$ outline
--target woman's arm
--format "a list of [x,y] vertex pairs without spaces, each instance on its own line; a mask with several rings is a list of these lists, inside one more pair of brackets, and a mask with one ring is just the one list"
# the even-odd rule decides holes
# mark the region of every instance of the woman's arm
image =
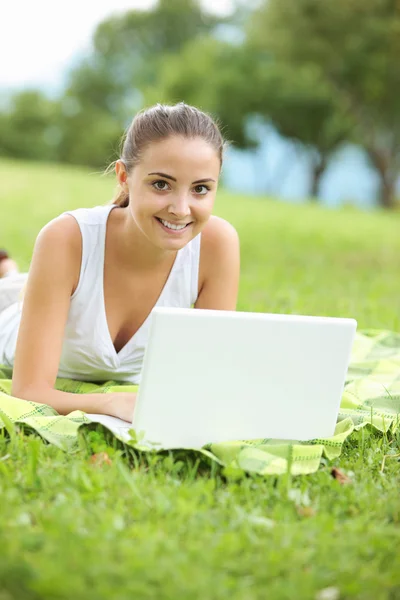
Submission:
[[224,219],[214,216],[209,220],[202,233],[201,244],[200,277],[202,285],[194,308],[224,310],[236,310],[237,299],[239,286],[240,266],[240,254],[239,237],[234,227]]
[[11,394],[16,397],[50,405],[62,415],[77,409],[92,413],[107,414],[129,420],[132,416],[136,397],[136,393],[96,394],[75,394],[54,390],[61,355],[64,333],[70,305],[70,298],[79,277],[82,249],[81,235],[78,225],[73,217],[65,215],[52,221],[41,230],[36,241],[27,281],[17,342],[13,373]]

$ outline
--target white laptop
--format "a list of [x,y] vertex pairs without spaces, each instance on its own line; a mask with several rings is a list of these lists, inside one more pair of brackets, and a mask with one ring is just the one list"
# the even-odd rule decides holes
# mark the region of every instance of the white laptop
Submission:
[[269,438],[303,440],[333,436],[357,324],[353,319],[210,310],[155,307],[152,312],[150,331],[142,369],[140,385],[132,423],[105,415],[88,415],[91,419],[102,423],[124,438],[129,439],[129,428],[142,433],[141,444],[159,449],[186,448],[199,448],[208,443]]

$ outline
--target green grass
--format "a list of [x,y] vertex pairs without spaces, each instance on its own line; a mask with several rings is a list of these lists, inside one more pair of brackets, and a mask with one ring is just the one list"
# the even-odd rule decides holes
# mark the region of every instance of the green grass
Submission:
[[[67,455],[33,437],[18,433],[9,439],[0,434],[0,600],[51,599],[226,599],[392,599],[400,598],[400,536],[399,461],[393,456],[400,451],[400,436],[386,438],[366,429],[350,436],[339,459],[324,462],[317,474],[301,477],[251,477],[235,481],[213,472],[194,458],[165,455],[129,468],[124,455],[92,433],[77,455]],[[241,237],[242,271],[238,310],[355,317],[361,328],[400,329],[400,215],[344,209],[337,212],[316,206],[299,206],[220,192],[215,212],[233,222]],[[41,226],[64,210],[105,203],[112,195],[114,182],[81,169],[3,161],[0,165],[1,193],[0,245],[9,249],[24,269],[28,267],[34,240]],[[90,454],[106,449],[112,464],[92,465]],[[332,466],[338,466],[352,481],[343,486],[331,476]],[[381,473],[383,457],[388,454],[384,467]]]

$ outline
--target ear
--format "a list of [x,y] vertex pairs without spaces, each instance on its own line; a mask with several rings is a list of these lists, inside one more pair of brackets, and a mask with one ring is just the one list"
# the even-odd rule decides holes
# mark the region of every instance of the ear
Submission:
[[124,163],[120,159],[116,161],[115,166],[115,170],[118,182],[123,189],[127,191],[128,190],[127,177],[127,172]]

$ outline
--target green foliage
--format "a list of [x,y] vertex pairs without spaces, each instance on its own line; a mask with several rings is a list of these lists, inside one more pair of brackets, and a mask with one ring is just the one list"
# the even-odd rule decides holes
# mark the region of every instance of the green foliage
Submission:
[[141,88],[157,80],[160,57],[178,52],[185,43],[203,32],[209,31],[215,24],[215,18],[204,14],[196,0],[161,0],[152,11],[132,10],[105,20],[96,29],[93,39],[93,53],[71,72],[62,103],[60,157],[63,162],[104,167],[118,155],[121,132],[141,106]]
[[312,65],[306,65],[299,69],[275,56],[265,32],[264,11],[254,11],[244,29],[247,39],[239,43],[235,41],[225,42],[210,36],[199,38],[187,43],[180,54],[166,56],[162,61],[159,78],[154,85],[144,89],[145,101],[150,104],[160,98],[168,102],[185,101],[199,106],[217,115],[223,124],[227,137],[240,147],[245,148],[258,144],[248,126],[249,116],[261,116],[265,122],[272,123],[282,135],[302,144],[311,150],[315,180],[311,195],[317,195],[319,181],[330,157],[349,136],[350,126],[347,116],[341,113],[332,95],[329,87]]
[[381,179],[381,205],[388,207],[393,206],[395,182],[400,172],[400,116],[397,99],[400,92],[400,79],[398,65],[400,61],[400,14],[397,3],[390,0],[327,0],[322,3],[318,0],[272,0],[264,3],[258,12],[254,14],[254,34],[266,41],[275,58],[297,69],[307,67],[314,69],[320,79],[329,90],[333,103],[347,116],[352,127],[351,138],[365,148]]
[[94,46],[95,54],[118,72],[116,74],[119,80],[125,79],[128,84],[137,83],[135,79],[139,76],[141,82],[154,81],[156,75],[152,70],[158,58],[166,54],[173,54],[181,51],[186,42],[210,31],[218,23],[218,19],[203,11],[198,0],[159,0],[154,9],[149,11],[133,10],[127,12],[122,15],[109,18],[99,25],[94,35]]
[[[141,107],[140,97],[142,88],[158,81],[160,59],[168,55],[179,53],[187,42],[209,32],[218,22],[216,18],[204,12],[197,0],[160,0],[152,10],[130,10],[121,15],[105,19],[94,32],[91,65],[87,64],[82,78],[80,78],[79,69],[71,73],[71,85],[69,91],[84,99],[90,98],[90,79],[97,80],[97,73],[103,73],[106,81],[102,89],[97,89],[92,103],[104,102],[108,110],[113,110],[114,114],[130,120],[134,109]],[[83,87],[79,90],[78,79],[83,79]]]
[[98,26],[93,39],[93,51],[69,72],[65,89],[58,101],[50,101],[38,92],[22,92],[13,98],[11,111],[0,115],[0,155],[41,160],[57,160],[65,163],[82,164],[103,168],[116,157],[122,132],[142,104],[141,88],[157,81],[160,57],[179,52],[185,43],[211,30],[220,20],[204,12],[197,0],[160,0],[152,10],[132,10],[105,20]]
[[275,126],[281,135],[298,143],[310,151],[313,181],[310,193],[315,198],[318,194],[320,180],[330,159],[343,143],[351,137],[351,124],[347,115],[343,113],[331,93],[329,88],[319,75],[312,64],[296,67],[277,58],[265,60],[263,47],[256,47],[256,37],[249,34],[250,43],[248,51],[258,65],[253,91],[253,111]]
[[0,115],[0,156],[13,156],[17,158],[27,158],[35,160],[57,160],[57,145],[59,141],[59,132],[57,128],[57,103],[46,98],[44,94],[36,90],[28,90],[17,93],[14,97],[11,106]]
[[269,37],[271,48],[295,65],[313,64],[331,85],[331,91],[341,94],[343,100],[354,113],[361,128],[368,128],[374,118],[387,128],[389,124],[393,126],[399,120],[396,97],[400,89],[400,79],[398,75],[400,16],[396,3],[389,0],[328,0],[322,4],[316,0],[300,0],[296,2],[273,0],[263,6],[264,21],[257,19],[259,26],[266,26],[262,34]]
[[241,47],[237,47],[209,36],[203,36],[188,42],[179,54],[169,55],[162,58],[159,69],[159,77],[155,85],[146,87],[142,90],[146,104],[151,104],[158,101],[170,103],[185,101],[211,113],[218,118],[226,137],[242,148],[252,147],[255,143],[246,130],[247,113],[244,104],[249,95],[249,88],[243,85],[243,78],[248,66],[247,58]]
[[[346,598],[368,600],[392,600],[398,597],[400,578],[398,551],[400,541],[399,470],[400,435],[381,437],[366,428],[350,436],[339,459],[324,462],[314,475],[294,477],[246,477],[235,481],[235,474],[214,473],[190,457],[163,455],[139,462],[117,450],[103,434],[91,431],[79,454],[69,455],[13,428],[7,437],[0,432],[0,598],[10,600],[68,599],[107,600],[114,598],[220,600]],[[241,238],[242,269],[239,306],[241,310],[357,317],[360,328],[385,328],[399,330],[399,213],[364,213],[351,208],[335,211],[316,206],[295,206],[219,192],[215,213],[235,224]],[[114,180],[104,180],[83,169],[0,161],[2,243],[27,268],[36,235],[42,225],[65,210],[107,202],[114,187]],[[352,481],[343,486],[330,475],[335,465]]]
[[400,172],[400,114],[397,107],[400,90],[400,13],[395,0],[264,0],[254,3],[237,2],[238,9],[230,18],[218,18],[204,11],[199,0],[160,0],[149,10],[131,10],[104,20],[95,30],[91,52],[68,74],[66,87],[61,97],[53,102],[34,90],[15,94],[10,109],[0,112],[0,155],[87,165],[102,168],[117,156],[121,134],[139,108],[154,103],[184,101],[196,105],[218,117],[227,138],[241,148],[253,147],[260,142],[248,122],[272,123],[281,134],[309,150],[312,173],[311,196],[317,197],[319,183],[329,161],[344,142],[352,141],[364,148],[381,181],[380,204],[388,208],[394,207],[396,181]]
[[110,112],[104,111],[95,107],[87,105],[74,114],[69,116],[61,114],[59,125],[62,136],[58,149],[59,158],[61,162],[80,165],[88,164],[94,167],[104,168],[113,160],[118,153],[119,142],[121,137],[122,125]]

